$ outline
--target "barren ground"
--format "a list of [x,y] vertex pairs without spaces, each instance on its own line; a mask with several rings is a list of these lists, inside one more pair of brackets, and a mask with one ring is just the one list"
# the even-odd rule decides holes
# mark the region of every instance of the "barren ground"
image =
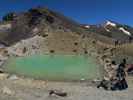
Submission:
[[[102,89],[97,89],[94,85],[92,86],[91,84],[90,86],[88,82],[50,82],[38,80],[29,79],[25,78],[19,78],[15,80],[13,79],[7,78],[7,75],[5,74],[1,74],[0,77],[0,100],[133,100],[133,77],[129,77],[128,80],[129,87],[127,90],[121,91],[114,91],[116,92],[110,91],[106,91]],[[67,97],[49,96],[49,90],[50,90],[53,89],[63,91],[68,93],[68,95]]]

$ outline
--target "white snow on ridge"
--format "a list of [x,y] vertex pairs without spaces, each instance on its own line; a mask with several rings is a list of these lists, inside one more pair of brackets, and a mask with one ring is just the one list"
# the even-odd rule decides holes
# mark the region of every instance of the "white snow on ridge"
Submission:
[[84,27],[89,29],[90,27],[91,26],[87,25]]
[[11,28],[11,24],[3,24],[5,25],[0,25],[0,30],[4,30],[9,29]]
[[106,26],[110,25],[111,26],[116,27],[116,24],[111,22],[112,21],[107,21],[106,24]]
[[120,27],[119,30],[123,32],[127,35],[131,36],[131,33],[126,30],[122,27]]

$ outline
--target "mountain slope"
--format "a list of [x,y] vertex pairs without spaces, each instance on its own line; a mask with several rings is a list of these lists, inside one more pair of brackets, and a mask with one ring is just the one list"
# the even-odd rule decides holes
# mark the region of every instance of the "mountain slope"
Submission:
[[[0,43],[5,45],[8,46],[18,42],[18,41],[32,37],[36,35],[38,35],[43,37],[47,37],[49,33],[60,32],[73,32],[76,34],[82,35],[83,36],[93,34],[95,38],[96,37],[101,36],[110,38],[115,41],[118,40],[122,43],[128,42],[130,41],[128,40],[133,38],[133,28],[129,26],[117,23],[109,20],[102,24],[96,25],[82,25],[63,15],[55,11],[49,10],[51,9],[38,7],[37,8],[33,8],[28,10],[29,11],[19,13],[15,13],[7,14],[7,16],[3,17],[7,20],[8,17],[9,19],[10,20],[6,21],[2,21],[4,22],[0,23]],[[103,42],[104,38],[100,38],[100,40],[102,40]],[[11,18],[9,18],[9,16],[10,14]]]
[[[5,44],[10,45],[19,41],[23,39],[25,39],[36,35],[40,35],[44,37],[48,35],[49,32],[77,32],[75,33],[79,34],[83,33],[83,29],[79,26],[81,25],[72,20],[68,18],[57,12],[52,11],[46,8],[33,8],[25,12],[17,14],[12,19],[11,21],[7,21],[6,23],[7,23],[6,25],[10,24],[11,27],[7,29],[3,30],[0,30],[0,33],[4,36],[1,36],[0,42],[4,43]],[[2,25],[1,23],[0,28],[4,27]]]
[[[133,38],[133,28],[129,26],[121,24],[111,21],[106,21],[105,23],[97,25],[86,25],[84,26],[88,31],[96,33],[102,35],[109,37],[116,40],[120,40],[122,42],[128,42],[129,40],[129,39]],[[86,27],[89,26],[88,28]]]

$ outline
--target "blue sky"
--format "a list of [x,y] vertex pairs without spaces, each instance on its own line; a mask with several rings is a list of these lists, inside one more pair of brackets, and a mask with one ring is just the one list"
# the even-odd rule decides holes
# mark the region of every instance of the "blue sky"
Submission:
[[81,23],[90,24],[96,24],[104,22],[106,20],[112,20],[117,22],[122,23],[133,26],[133,0],[0,0],[0,15],[1,17],[8,12],[13,11],[19,12],[20,11],[24,11],[30,8],[35,7],[40,5],[42,6],[46,6],[51,9],[55,10],[62,13],[67,16]]

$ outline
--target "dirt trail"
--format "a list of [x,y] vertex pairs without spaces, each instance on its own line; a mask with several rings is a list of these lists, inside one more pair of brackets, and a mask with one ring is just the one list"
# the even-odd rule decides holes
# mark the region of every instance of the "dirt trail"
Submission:
[[[110,91],[106,91],[102,89],[98,89],[94,86],[90,85],[89,82],[53,82],[49,82],[37,80],[29,79],[19,78],[15,80],[7,79],[5,76],[5,78],[0,80],[0,100],[133,100],[133,94],[132,96],[133,91],[133,87],[132,82],[133,84],[133,78],[130,78],[129,86],[128,90],[122,91],[116,91],[114,92]],[[55,89],[61,91],[67,92],[68,94],[68,96],[67,97],[49,96],[49,90],[52,90],[50,89]],[[12,93],[8,94],[7,92],[3,93],[3,87],[6,87],[6,91],[10,91]]]

